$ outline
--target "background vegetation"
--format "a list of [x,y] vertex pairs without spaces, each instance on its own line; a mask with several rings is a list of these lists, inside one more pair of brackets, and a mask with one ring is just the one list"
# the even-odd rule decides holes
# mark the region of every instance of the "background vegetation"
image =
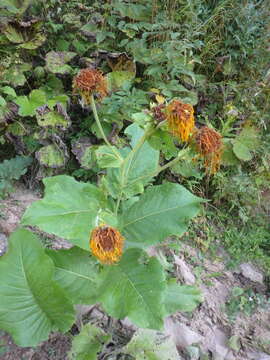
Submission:
[[[203,214],[190,225],[190,231],[184,240],[215,258],[221,245],[229,255],[226,264],[231,267],[246,259],[253,259],[269,273],[270,257],[269,235],[270,169],[270,126],[269,11],[268,1],[244,0],[221,0],[201,1],[197,0],[75,1],[56,1],[2,0],[0,6],[0,193],[3,199],[12,191],[12,184],[20,178],[29,188],[42,187],[41,180],[46,177],[61,174],[73,175],[79,181],[99,183],[104,172],[96,153],[103,140],[90,109],[82,107],[78,96],[73,94],[72,79],[82,67],[100,68],[106,74],[111,94],[98,104],[98,109],[106,134],[113,145],[119,147],[130,142],[130,137],[123,130],[132,123],[142,124],[153,105],[164,99],[178,98],[194,106],[197,127],[212,126],[223,136],[224,149],[220,171],[213,175],[206,174],[202,160],[194,161],[193,156],[160,174],[155,180],[156,185],[169,181],[182,184],[194,194],[209,200],[204,206]],[[161,152],[160,165],[164,165],[176,155],[183,146],[165,131],[150,139],[150,145]]]

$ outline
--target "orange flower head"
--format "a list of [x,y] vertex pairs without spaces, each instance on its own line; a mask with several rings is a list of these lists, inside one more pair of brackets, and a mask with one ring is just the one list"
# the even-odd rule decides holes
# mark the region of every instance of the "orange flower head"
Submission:
[[195,136],[195,140],[197,148],[200,154],[204,157],[206,171],[210,174],[214,174],[219,170],[222,152],[222,137],[219,133],[212,129],[206,126],[204,126],[196,132]]
[[194,110],[192,105],[183,103],[179,100],[173,100],[166,108],[165,112],[168,123],[169,128],[173,134],[179,138],[184,142],[188,141],[189,137],[193,130],[195,125],[194,114]]
[[101,98],[105,97],[108,93],[106,80],[103,75],[102,72],[96,69],[87,68],[79,71],[79,73],[74,77],[73,82],[73,86],[74,92],[79,93],[82,97],[85,104],[90,104],[90,98],[94,93],[99,95],[100,99]]
[[123,252],[124,238],[118,230],[112,227],[106,225],[102,225],[93,229],[90,238],[90,247],[94,256],[95,256],[99,259],[101,263],[106,264],[112,264],[118,262]]

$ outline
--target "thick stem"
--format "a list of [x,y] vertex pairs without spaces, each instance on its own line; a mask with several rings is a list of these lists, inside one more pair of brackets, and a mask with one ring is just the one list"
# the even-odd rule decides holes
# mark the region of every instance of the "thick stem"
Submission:
[[98,126],[98,127],[103,139],[107,145],[108,146],[109,146],[112,151],[119,160],[123,161],[123,159],[120,155],[110,143],[107,138],[104,132],[100,121],[99,118],[96,107],[93,95],[91,95],[91,104],[93,112],[94,117]]

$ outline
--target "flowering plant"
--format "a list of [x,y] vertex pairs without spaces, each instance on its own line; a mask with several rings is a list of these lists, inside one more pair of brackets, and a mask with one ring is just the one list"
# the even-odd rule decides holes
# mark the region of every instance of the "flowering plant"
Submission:
[[[109,315],[119,319],[127,317],[136,325],[143,328],[162,329],[164,317],[177,311],[192,311],[201,300],[201,294],[197,288],[178,284],[174,278],[170,278],[166,271],[157,257],[150,257],[147,252],[150,246],[159,245],[171,235],[181,236],[187,229],[188,221],[197,214],[202,200],[177,183],[165,182],[159,185],[153,185],[154,178],[163,171],[185,158],[189,151],[188,147],[184,148],[171,160],[164,165],[159,165],[160,152],[149,144],[150,137],[169,123],[169,129],[184,141],[188,141],[194,126],[193,108],[189,105],[178,102],[146,115],[144,120],[130,125],[125,130],[125,135],[130,138],[130,146],[118,147],[111,144],[104,132],[96,107],[94,95],[103,96],[106,92],[105,83],[101,73],[89,70],[86,77],[81,80],[82,72],[73,80],[74,87],[91,107],[104,142],[96,151],[97,160],[102,173],[97,185],[79,182],[69,176],[61,175],[44,179],[45,191],[44,198],[32,204],[27,210],[22,219],[22,226],[34,226],[46,232],[68,240],[74,246],[68,250],[46,250],[42,248],[36,236],[26,229],[19,229],[11,236],[9,252],[0,260],[0,326],[12,334],[18,344],[24,346],[32,346],[47,338],[50,332],[56,330],[67,331],[74,321],[74,312],[73,305],[99,303]],[[156,121],[155,116],[157,112],[162,121]],[[3,271],[11,265],[9,271]],[[180,131],[175,130],[179,124]]]

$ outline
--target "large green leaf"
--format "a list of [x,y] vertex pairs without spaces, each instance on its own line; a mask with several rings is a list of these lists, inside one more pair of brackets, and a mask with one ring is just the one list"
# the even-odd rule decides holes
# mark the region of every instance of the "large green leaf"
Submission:
[[73,177],[62,175],[51,177],[43,180],[45,185],[45,195],[43,199],[32,204],[25,213],[22,220],[23,224],[37,226],[44,231],[51,233],[64,238],[84,249],[89,250],[89,235],[95,224],[97,215],[102,203],[105,207],[105,200],[102,191],[93,185],[85,183],[77,182]]
[[123,352],[132,356],[137,360],[178,360],[179,356],[178,352],[172,339],[166,335],[159,332],[147,329],[138,329],[129,343],[122,349]]
[[21,346],[35,346],[42,341],[46,340],[50,332],[54,330],[67,331],[74,321],[74,311],[72,305],[63,289],[53,280],[54,268],[52,260],[46,255],[37,238],[27,230],[22,229],[17,231],[10,237],[8,253],[3,256],[0,260],[0,327],[10,333],[13,337],[16,343]]
[[19,107],[19,115],[24,116],[34,116],[36,113],[36,109],[46,103],[46,94],[41,90],[36,89],[36,90],[31,91],[29,97],[25,96],[19,96],[15,101],[15,102]]
[[187,229],[189,220],[199,212],[199,202],[203,200],[193,195],[181,185],[173,183],[164,183],[166,184],[151,187],[147,189],[145,193],[141,195],[140,200],[135,203],[122,215],[122,226],[125,236],[128,241],[129,245],[144,247],[163,241],[168,235],[177,235],[181,236]]
[[69,360],[97,360],[97,353],[101,351],[104,343],[108,341],[112,336],[105,334],[103,330],[88,323],[88,324],[84,325],[79,335],[74,337],[72,343],[72,348],[69,354]]
[[168,282],[165,294],[165,306],[167,315],[180,311],[189,312],[195,309],[203,300],[201,291],[197,288],[193,286],[185,285],[181,285],[177,283],[175,279],[172,279]]
[[[150,173],[151,174],[157,169],[159,160],[159,151],[154,149],[146,142],[145,142],[132,159],[128,165],[128,177],[127,184],[132,181],[133,183],[136,179],[140,179],[143,175],[145,177],[142,181],[145,185],[149,180],[149,178],[145,178],[149,173],[151,179]],[[125,129],[125,134],[131,137],[131,145],[133,149],[137,144],[145,132],[135,123]]]
[[76,304],[91,304],[95,302],[96,290],[97,292],[98,274],[96,264],[92,259],[89,252],[76,247],[74,247],[68,250],[60,250],[56,251],[52,250],[47,250],[47,254],[52,258],[56,269],[54,279],[62,286],[69,296],[70,299]]
[[253,156],[251,152],[256,150],[259,144],[259,137],[258,130],[252,126],[248,126],[243,128],[239,135],[233,140],[233,151],[237,158],[244,161],[249,161],[251,160]]
[[163,324],[163,292],[165,288],[165,277],[162,267],[156,258],[152,258],[148,259],[146,253],[139,249],[129,249],[124,254],[121,260],[116,266],[106,266],[101,274],[102,283],[99,291],[98,300],[102,303],[105,310],[112,316],[121,319],[127,316],[138,326],[147,328],[160,329]]
[[[158,166],[159,158],[159,151],[154,149],[146,142],[145,142],[130,160],[126,162],[124,166],[122,166],[118,169],[109,169],[105,181],[106,186],[113,197],[117,197],[120,191],[128,198],[144,191],[144,187],[152,178],[154,173]],[[131,139],[131,146],[134,148],[145,132],[135,123],[126,128],[125,132]],[[121,150],[121,154],[124,158],[129,155],[131,149],[125,148]],[[125,174],[125,180],[123,184],[121,177],[124,172]]]

